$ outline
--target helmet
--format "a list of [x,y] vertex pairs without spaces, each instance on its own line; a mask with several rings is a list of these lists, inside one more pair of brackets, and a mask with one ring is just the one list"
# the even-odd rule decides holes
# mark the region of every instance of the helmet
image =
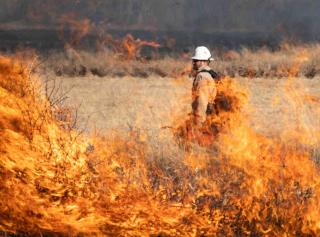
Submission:
[[194,60],[202,60],[207,61],[205,60],[213,61],[214,59],[212,57],[210,52],[208,48],[204,46],[200,46],[195,49],[195,53],[193,57],[191,58]]

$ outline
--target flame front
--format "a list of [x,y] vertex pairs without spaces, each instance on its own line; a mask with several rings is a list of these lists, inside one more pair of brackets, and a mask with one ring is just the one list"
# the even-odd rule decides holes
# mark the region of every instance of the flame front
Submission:
[[106,46],[107,45],[112,48],[113,51],[122,58],[125,59],[130,60],[139,58],[142,47],[147,46],[154,48],[159,48],[160,44],[156,42],[137,39],[134,38],[131,34],[127,34],[126,36],[121,39],[116,39],[110,35],[104,36],[105,35],[101,34],[97,43],[97,48],[100,49]]
[[[319,127],[312,127],[314,136],[309,137],[310,127],[303,126],[305,119],[298,119],[297,129],[285,131],[275,138],[259,134],[251,127],[248,119],[241,109],[247,101],[248,93],[233,80],[225,78],[219,88],[232,100],[233,109],[221,113],[215,122],[221,125],[221,132],[209,149],[197,148],[182,152],[177,156],[170,156],[169,152],[160,157],[150,153],[149,144],[134,132],[128,137],[121,137],[114,133],[106,136],[96,135],[89,137],[62,128],[62,122],[57,120],[55,111],[40,92],[41,84],[23,67],[23,63],[11,58],[1,57],[0,62],[0,138],[0,230],[12,233],[25,233],[30,235],[52,233],[67,235],[99,235],[142,236],[157,235],[184,236],[314,236],[320,235],[320,182],[315,149],[319,143]],[[300,100],[300,94],[294,93],[291,87],[287,84],[285,97],[295,106]],[[316,107],[319,100],[314,96],[304,95]]]

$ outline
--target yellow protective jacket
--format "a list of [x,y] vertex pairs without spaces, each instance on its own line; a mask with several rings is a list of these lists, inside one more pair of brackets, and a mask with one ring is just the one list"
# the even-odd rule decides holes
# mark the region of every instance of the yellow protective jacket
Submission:
[[192,93],[192,109],[193,113],[194,121],[196,125],[200,125],[204,122],[206,121],[207,112],[209,104],[213,104],[216,96],[217,94],[216,84],[214,80],[208,72],[200,72],[204,70],[208,71],[212,69],[208,66],[204,66],[204,67],[199,68],[193,82]]

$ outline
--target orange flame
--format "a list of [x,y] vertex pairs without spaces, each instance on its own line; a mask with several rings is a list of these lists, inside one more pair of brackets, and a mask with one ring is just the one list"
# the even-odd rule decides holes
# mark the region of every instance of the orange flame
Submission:
[[100,49],[106,46],[111,47],[114,52],[124,59],[130,60],[139,58],[140,56],[140,52],[143,46],[149,46],[153,48],[159,48],[160,44],[156,42],[152,41],[148,41],[137,39],[134,38],[131,34],[127,34],[124,38],[120,39],[121,40],[116,39],[110,35],[104,36],[101,34],[98,41],[97,47]]

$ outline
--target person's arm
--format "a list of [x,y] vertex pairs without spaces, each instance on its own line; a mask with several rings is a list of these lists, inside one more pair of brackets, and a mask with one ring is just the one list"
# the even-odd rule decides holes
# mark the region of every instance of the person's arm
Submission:
[[194,94],[195,92],[195,99],[193,103],[193,108],[194,122],[197,126],[201,126],[202,123],[205,122],[206,118],[206,114],[209,97],[209,92],[208,83],[209,85],[208,79],[205,79],[200,76],[202,75],[199,75],[197,79],[197,83],[194,89],[195,89]]

